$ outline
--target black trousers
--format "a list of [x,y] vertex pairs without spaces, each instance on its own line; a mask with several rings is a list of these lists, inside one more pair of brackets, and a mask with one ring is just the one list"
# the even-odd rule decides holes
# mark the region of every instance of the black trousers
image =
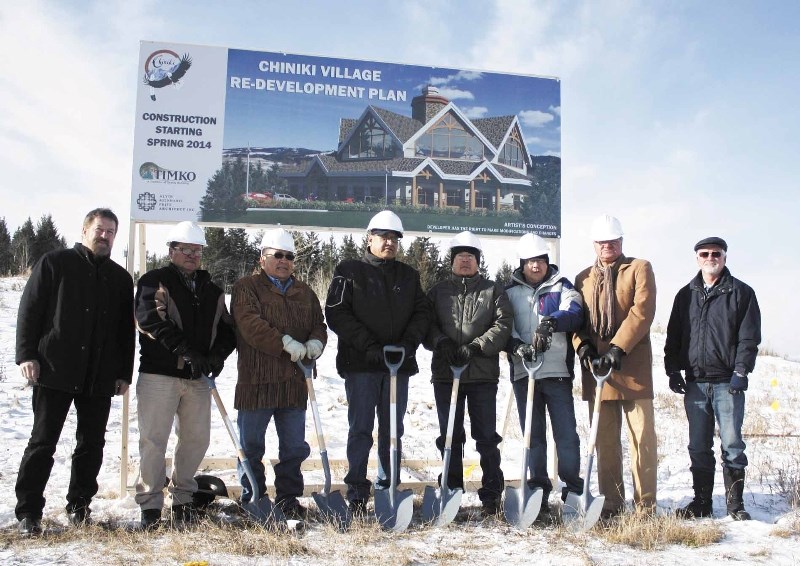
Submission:
[[36,385],[32,393],[32,403],[34,421],[30,439],[22,458],[15,487],[17,502],[15,513],[18,520],[26,516],[41,518],[45,504],[44,491],[52,470],[56,448],[71,405],[75,406],[77,417],[76,444],[73,454],[66,510],[70,512],[78,508],[88,506],[98,490],[97,478],[102,464],[106,428],[112,398],[105,396],[92,396],[76,395]]
[[[504,478],[500,466],[501,458],[498,446],[502,439],[496,430],[496,401],[498,385],[490,382],[470,383],[461,382],[459,388],[455,416],[450,465],[448,475],[448,488],[464,488],[463,473],[463,448],[466,441],[466,433],[464,428],[465,404],[470,418],[472,439],[476,441],[476,449],[480,456],[480,464],[482,471],[482,487],[477,491],[481,502],[500,501],[504,487]],[[441,435],[436,439],[437,448],[443,453],[447,429],[452,383],[434,382],[433,386]]]

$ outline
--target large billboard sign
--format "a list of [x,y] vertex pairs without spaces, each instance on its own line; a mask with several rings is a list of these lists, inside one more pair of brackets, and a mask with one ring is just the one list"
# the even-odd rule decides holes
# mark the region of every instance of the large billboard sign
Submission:
[[132,187],[131,219],[141,222],[194,220],[226,224],[275,225],[317,229],[363,229],[374,213],[387,207],[397,212],[409,232],[456,232],[467,229],[485,235],[518,235],[530,231],[549,238],[561,235],[560,155],[560,84],[558,79],[496,73],[168,43],[142,42],[140,51]]

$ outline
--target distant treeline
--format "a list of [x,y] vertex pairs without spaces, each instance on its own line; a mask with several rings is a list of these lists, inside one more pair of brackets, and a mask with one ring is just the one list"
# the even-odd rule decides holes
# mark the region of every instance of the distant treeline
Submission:
[[[213,281],[229,293],[235,281],[258,270],[259,248],[261,232],[249,239],[244,229],[205,228],[207,245],[203,252],[202,267],[210,272]],[[295,276],[313,287],[317,294],[323,297],[337,264],[345,260],[362,258],[367,246],[366,235],[357,242],[350,234],[343,237],[338,245],[333,235],[325,240],[320,240],[320,234],[313,232],[294,232],[297,252],[295,263]],[[426,291],[437,282],[449,276],[451,272],[448,249],[441,249],[428,236],[401,240],[401,249],[398,258],[416,268],[420,273],[422,286]],[[167,255],[147,254],[147,270],[167,264],[169,260]],[[510,282],[511,267],[504,263],[495,276],[495,281]],[[480,268],[482,275],[488,276],[486,264],[482,257]]]
[[26,274],[41,256],[52,250],[65,248],[67,244],[65,239],[60,236],[50,214],[42,216],[35,227],[30,217],[11,236],[4,216],[0,220],[0,275],[4,276]]

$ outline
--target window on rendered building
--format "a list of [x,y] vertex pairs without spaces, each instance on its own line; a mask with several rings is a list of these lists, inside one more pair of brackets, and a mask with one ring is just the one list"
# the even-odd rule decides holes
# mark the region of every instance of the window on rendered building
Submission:
[[346,154],[350,159],[387,159],[394,158],[399,148],[394,143],[392,136],[384,130],[371,115],[361,125],[359,129],[351,139]]
[[518,169],[524,169],[524,160],[521,139],[520,141],[518,131],[515,129],[512,134],[504,145],[500,154],[499,162]]
[[467,131],[464,125],[453,114],[446,114],[416,141],[415,151],[417,156],[474,161],[481,161],[484,157],[484,146],[477,138]]

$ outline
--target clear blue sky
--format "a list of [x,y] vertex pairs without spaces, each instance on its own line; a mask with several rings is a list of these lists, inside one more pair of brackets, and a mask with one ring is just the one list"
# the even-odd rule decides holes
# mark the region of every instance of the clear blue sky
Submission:
[[797,264],[800,156],[800,42],[796,33],[800,2],[642,1],[528,2],[519,1],[293,2],[73,2],[9,0],[0,4],[0,211],[13,231],[25,218],[50,213],[69,240],[77,240],[81,216],[94,205],[110,205],[127,218],[130,187],[135,89],[141,77],[137,65],[139,40],[145,39],[557,77],[561,79],[561,154],[563,162],[562,271],[571,277],[593,260],[587,225],[594,216],[607,211],[621,218],[626,232],[624,252],[653,261],[659,289],[657,320],[666,322],[674,293],[696,272],[691,245],[705,235],[721,235],[730,242],[729,268],[756,289],[764,312],[764,342],[778,351],[800,357],[795,320],[800,316],[793,289],[800,276]]

